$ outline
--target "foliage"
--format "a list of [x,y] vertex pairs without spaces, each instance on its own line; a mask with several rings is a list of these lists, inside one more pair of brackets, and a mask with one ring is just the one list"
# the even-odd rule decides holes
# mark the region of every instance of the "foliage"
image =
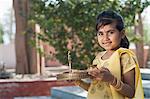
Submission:
[[1,23],[0,26],[0,44],[3,43],[3,33],[4,35],[3,29]]
[[[99,46],[96,39],[95,27],[95,23],[96,15],[100,12],[104,10],[111,9],[116,11],[122,14],[125,20],[126,24],[126,26],[132,26],[134,22],[135,12],[133,11],[137,10],[137,4],[139,3],[134,0],[127,1],[117,0],[107,0],[109,1],[101,0],[49,0],[31,0],[31,14],[30,19],[33,20],[40,25],[43,30],[43,34],[39,34],[39,39],[43,40],[45,42],[49,42],[50,45],[54,46],[57,52],[56,55],[57,59],[59,59],[63,64],[67,64],[67,50],[71,50],[72,63],[73,67],[74,68],[79,69],[83,69],[87,68],[87,66],[91,65],[91,62],[94,58],[95,54],[96,54],[103,49],[99,47]],[[70,39],[72,43],[72,49],[68,49],[67,46]]]
[[149,35],[150,35],[149,28],[149,24],[146,24],[144,27],[144,32],[145,30],[144,35],[144,42],[147,46],[148,45],[150,44],[150,40]]

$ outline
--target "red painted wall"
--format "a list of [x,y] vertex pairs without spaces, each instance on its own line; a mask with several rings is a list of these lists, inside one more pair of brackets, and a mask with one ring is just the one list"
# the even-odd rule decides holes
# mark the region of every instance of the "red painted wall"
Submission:
[[66,86],[73,85],[73,83],[69,83],[65,81],[32,81],[28,82],[30,81],[26,82],[25,81],[23,82],[17,82],[13,81],[15,82],[11,81],[13,82],[0,82],[0,99],[13,99],[13,97],[22,96],[50,96],[50,91],[51,87],[62,86]]

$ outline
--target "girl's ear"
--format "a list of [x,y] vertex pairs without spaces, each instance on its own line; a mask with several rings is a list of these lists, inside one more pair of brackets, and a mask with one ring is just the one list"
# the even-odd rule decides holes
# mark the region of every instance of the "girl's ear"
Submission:
[[124,28],[121,32],[122,35],[121,36],[122,40],[125,36],[125,31]]

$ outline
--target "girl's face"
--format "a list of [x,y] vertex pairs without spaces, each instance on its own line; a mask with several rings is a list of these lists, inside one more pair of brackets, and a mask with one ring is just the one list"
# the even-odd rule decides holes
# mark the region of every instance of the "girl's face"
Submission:
[[124,33],[119,31],[116,27],[116,23],[114,21],[113,23],[103,26],[100,27],[97,34],[98,40],[99,43],[101,47],[103,47],[106,51],[110,51],[118,49],[120,46],[121,39],[124,37]]

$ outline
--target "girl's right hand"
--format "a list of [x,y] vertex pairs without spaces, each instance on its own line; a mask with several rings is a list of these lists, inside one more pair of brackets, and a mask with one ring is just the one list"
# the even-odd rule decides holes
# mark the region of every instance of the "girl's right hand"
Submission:
[[102,66],[99,70],[96,66],[95,68],[91,68],[91,70],[89,70],[89,75],[91,75],[94,79],[98,79],[97,80],[106,82],[111,83],[113,81],[114,77],[107,68],[103,67]]

